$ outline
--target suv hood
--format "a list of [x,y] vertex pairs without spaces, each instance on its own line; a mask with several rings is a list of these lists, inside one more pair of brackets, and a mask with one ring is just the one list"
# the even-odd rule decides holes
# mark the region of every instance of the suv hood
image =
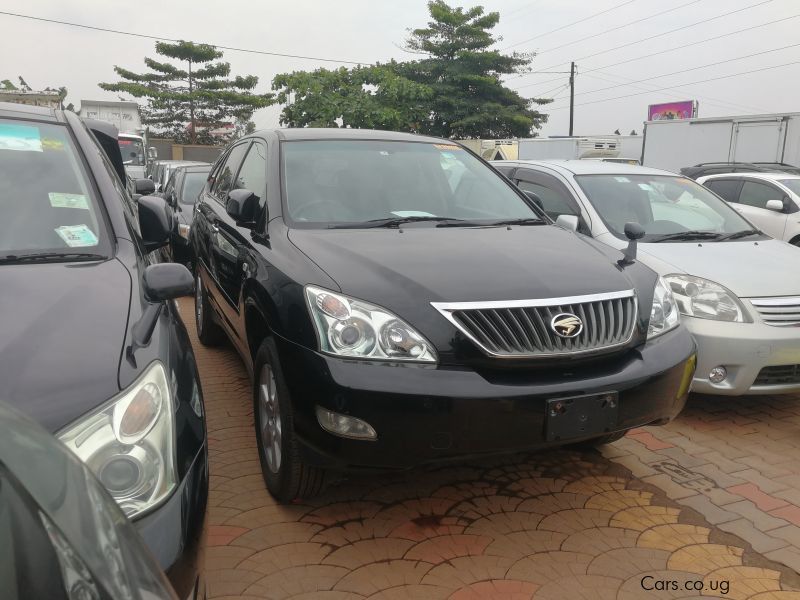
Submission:
[[756,242],[744,241],[697,243],[647,243],[639,245],[641,260],[661,274],[684,273],[714,281],[724,286],[741,298],[756,297],[800,295],[800,279],[792,275],[800,258],[800,249],[778,240],[769,239]]
[[340,286],[343,293],[390,308],[414,303],[510,300],[572,296],[632,289],[635,284],[614,265],[612,260],[576,235],[554,226],[472,227],[436,228],[412,225],[404,229],[328,230],[291,229],[289,239],[319,266]]
[[119,392],[118,375],[119,363],[124,342],[129,310],[131,283],[130,274],[119,261],[113,259],[98,263],[65,263],[0,265],[0,379],[3,383],[3,399],[54,433],[83,414],[105,402]]

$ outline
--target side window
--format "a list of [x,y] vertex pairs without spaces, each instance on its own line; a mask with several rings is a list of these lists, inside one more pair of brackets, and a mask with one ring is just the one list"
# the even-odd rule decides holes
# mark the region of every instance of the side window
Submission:
[[174,190],[176,182],[176,177],[177,171],[174,169],[164,187],[164,193],[167,198]]
[[267,187],[266,172],[267,168],[266,157],[266,148],[260,143],[256,142],[251,147],[241,167],[231,190],[238,189],[247,189],[253,192],[259,199],[259,206],[263,207],[266,201],[266,193]]
[[738,201],[742,204],[764,209],[766,209],[766,204],[768,200],[779,200],[783,198],[784,194],[777,189],[769,185],[757,182],[749,181],[744,182]]
[[216,179],[212,193],[220,202],[224,203],[228,193],[233,188],[234,178],[249,145],[249,140],[233,147],[227,157]]
[[740,180],[728,179],[717,179],[705,182],[705,187],[706,187],[728,202],[735,203],[739,201],[739,192],[742,186],[742,182]]
[[514,170],[514,167],[502,166],[495,166],[496,171],[497,170],[505,176],[510,178],[510,177]]

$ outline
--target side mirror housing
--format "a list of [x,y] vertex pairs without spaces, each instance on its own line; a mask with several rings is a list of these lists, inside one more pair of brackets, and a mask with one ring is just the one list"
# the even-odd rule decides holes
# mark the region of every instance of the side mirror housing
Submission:
[[557,217],[555,224],[563,228],[571,231],[576,232],[579,224],[579,218],[575,215],[570,215],[562,214]]
[[775,199],[776,200],[768,200],[766,204],[766,209],[771,210],[777,212],[784,212],[785,206],[783,200],[779,200]]
[[142,195],[147,195],[151,194],[155,192],[155,186],[154,182],[150,179],[136,179],[134,183],[134,189],[135,193]]
[[146,299],[151,302],[161,302],[179,297],[192,295],[194,290],[194,280],[192,275],[185,266],[177,263],[158,263],[146,267],[142,279],[143,289]]
[[252,191],[245,189],[238,189],[230,192],[226,204],[226,211],[229,216],[235,220],[238,225],[253,227],[256,221],[259,204],[259,197],[255,195]]
[[150,146],[147,150],[147,157],[150,159],[157,159],[158,155],[157,149],[154,147]]
[[540,197],[535,193],[531,191],[524,190],[523,192],[540,210],[544,211],[543,203]]
[[144,196],[138,199],[138,208],[141,236],[146,249],[149,252],[168,244],[173,222],[173,215],[165,200],[155,196]]
[[617,262],[622,266],[632,264],[636,258],[637,254],[637,240],[641,239],[646,233],[645,229],[638,223],[634,222],[626,222],[624,228],[624,232],[626,237],[629,241],[628,245],[623,252],[624,258]]

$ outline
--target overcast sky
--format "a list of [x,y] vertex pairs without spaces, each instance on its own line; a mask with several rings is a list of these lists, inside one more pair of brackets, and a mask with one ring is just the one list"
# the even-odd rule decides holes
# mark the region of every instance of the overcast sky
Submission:
[[[697,99],[701,117],[800,110],[800,64],[696,84],[708,79],[800,61],[800,0],[499,0],[485,0],[485,9],[500,12],[498,48],[538,53],[531,64],[535,70],[566,71],[572,59],[577,62],[575,133],[583,135],[641,130],[648,104],[673,100]],[[428,18],[425,0],[322,0],[197,2],[188,0],[110,2],[106,0],[3,0],[0,10],[120,30],[221,45],[346,60],[370,62],[414,58],[400,49],[409,29],[426,25]],[[67,86],[68,100],[78,106],[81,99],[117,99],[117,95],[100,90],[96,83],[116,81],[114,65],[143,72],[143,57],[155,56],[153,40],[100,32],[0,15],[0,79],[22,77],[34,88]],[[566,135],[568,128],[568,74],[533,74],[507,81],[529,98],[545,93],[558,99],[543,110],[551,115],[540,135]],[[258,91],[268,91],[275,73],[338,65],[316,61],[257,55],[228,51],[225,56],[235,74],[257,74],[260,79]],[[278,126],[278,106],[260,111],[254,116],[258,128]],[[799,17],[684,48],[688,44],[795,15]],[[673,48],[679,49],[616,66],[612,64]],[[702,68],[695,68],[758,53],[763,54]],[[633,81],[676,72],[669,76],[628,84]],[[739,9],[746,9],[728,16],[714,18]],[[652,16],[646,20],[624,27],[627,23]],[[605,14],[585,19],[607,9]],[[466,7],[472,3],[452,2]],[[606,102],[595,101],[623,96]]]

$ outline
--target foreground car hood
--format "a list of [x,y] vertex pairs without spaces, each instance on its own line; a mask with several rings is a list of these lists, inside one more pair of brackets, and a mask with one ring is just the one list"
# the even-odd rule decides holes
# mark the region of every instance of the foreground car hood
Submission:
[[625,290],[634,287],[630,280],[615,267],[609,258],[573,234],[553,226],[529,226],[470,228],[433,228],[429,226],[416,227],[412,225],[401,232],[395,229],[353,230],[314,230],[292,229],[289,234],[290,240],[339,284],[343,292],[387,307],[412,301],[439,302],[486,301],[559,297]]
[[685,273],[714,281],[726,287],[740,297],[752,297],[800,295],[800,280],[796,275],[800,257],[800,249],[781,241],[769,239],[756,242],[742,241],[712,243],[675,243],[639,244],[641,260],[662,274],[675,273]]
[[56,431],[119,392],[118,371],[128,316],[131,284],[128,271],[116,259],[100,263],[0,265],[0,380],[3,384],[3,400],[32,417],[50,431]]

